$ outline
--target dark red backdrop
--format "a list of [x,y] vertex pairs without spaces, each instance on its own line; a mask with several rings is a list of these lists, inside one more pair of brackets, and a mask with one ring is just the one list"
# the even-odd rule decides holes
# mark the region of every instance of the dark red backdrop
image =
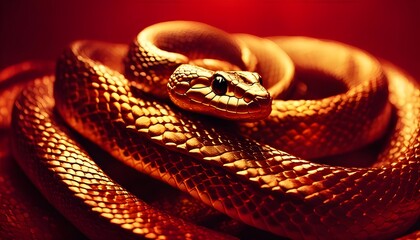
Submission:
[[73,40],[86,38],[117,42],[129,42],[139,30],[151,24],[161,21],[180,19],[202,21],[232,32],[246,32],[262,36],[277,35],[302,35],[339,40],[363,48],[380,57],[386,58],[401,66],[414,76],[420,78],[420,1],[411,0],[394,2],[383,0],[366,1],[362,0],[296,0],[292,1],[236,0],[197,1],[191,0],[119,1],[74,1],[62,1],[44,0],[38,1],[2,0],[0,4],[0,68],[27,59],[55,59],[66,44]]

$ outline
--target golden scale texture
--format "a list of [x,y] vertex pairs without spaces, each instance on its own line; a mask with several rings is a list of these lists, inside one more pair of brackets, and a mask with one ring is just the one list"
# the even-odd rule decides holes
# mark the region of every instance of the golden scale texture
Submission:
[[[386,100],[388,95],[387,81],[377,60],[365,53],[352,47],[333,43],[327,44],[316,39],[302,38],[286,38],[278,37],[273,39],[293,60],[299,72],[314,72],[339,79],[350,89],[348,91],[320,99],[300,100],[302,99],[277,100],[273,101],[273,107],[270,117],[257,123],[244,124],[242,131],[252,138],[303,158],[310,159],[347,152],[365,145],[382,136],[387,126],[390,110]],[[323,87],[328,88],[328,84]]]
[[[173,219],[165,213],[150,206],[127,191],[107,176],[77,143],[72,140],[62,122],[52,113],[54,104],[52,96],[52,78],[43,78],[35,81],[36,95],[31,91],[24,91],[16,103],[15,119],[25,119],[25,121],[18,121],[14,128],[20,137],[16,140],[15,155],[21,165],[25,165],[23,169],[33,182],[52,204],[88,237],[97,239],[116,238],[130,239],[137,235],[155,239],[165,239],[169,236],[175,239],[205,238],[209,235],[216,239],[221,238],[228,238],[228,236],[221,237],[218,233],[206,230],[178,219]],[[34,115],[26,115],[30,110]],[[27,144],[33,141],[37,144]]]
[[[363,52],[343,44],[306,38],[281,38],[273,39],[293,61],[297,73],[314,72],[340,79],[350,91],[323,99],[276,101],[269,120],[252,123],[235,124],[182,111],[167,101],[156,98],[137,89],[120,73],[124,68],[136,72],[137,61],[142,54],[149,55],[147,66],[167,56],[155,49],[157,55],[151,58],[149,53],[138,51],[139,44],[136,39],[132,46],[84,41],[73,43],[58,60],[55,79],[49,76],[36,79],[18,98],[13,113],[13,143],[14,157],[33,183],[56,209],[89,238],[143,238],[213,239],[234,237],[202,227],[168,214],[152,205],[142,200],[110,178],[73,138],[77,134],[68,129],[67,125],[125,164],[181,190],[232,218],[277,235],[294,239],[339,238],[392,238],[404,233],[416,220],[420,213],[419,151],[420,147],[420,90],[410,78],[392,65],[385,64],[383,73],[378,61]],[[377,162],[370,167],[351,167],[333,166],[301,159],[335,154],[370,143],[381,137],[388,128],[387,140]],[[276,137],[276,142],[264,142],[261,136]],[[128,50],[129,54],[124,67],[122,61]],[[141,76],[143,72],[139,71],[130,76]],[[277,149],[286,149],[299,157]],[[367,81],[358,82],[367,75]],[[388,88],[390,105],[387,103]]]
[[11,111],[15,98],[26,85],[35,78],[51,72],[52,64],[36,62],[24,62],[5,69],[0,72],[0,114],[0,204],[1,208],[0,223],[0,237],[3,239],[55,239],[59,237],[66,239],[84,239],[83,235],[55,210],[43,197],[21,170],[14,160],[11,151]]

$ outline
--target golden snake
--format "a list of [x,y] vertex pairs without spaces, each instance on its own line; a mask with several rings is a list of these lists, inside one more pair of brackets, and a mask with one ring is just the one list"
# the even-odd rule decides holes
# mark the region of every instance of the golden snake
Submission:
[[[261,40],[248,35],[233,36],[203,24],[187,22],[170,22],[152,26],[143,31],[130,46],[97,42],[81,41],[72,44],[58,60],[54,85],[52,75],[38,79],[17,98],[13,115],[14,155],[21,167],[44,196],[85,235],[91,238],[230,238],[229,234],[216,232],[169,214],[143,201],[107,176],[71,136],[75,135],[67,129],[67,124],[125,164],[180,189],[232,218],[268,232],[293,239],[318,238],[392,238],[405,232],[419,217],[419,147],[420,91],[414,80],[392,65],[382,65],[370,55],[358,49],[339,43],[300,37],[280,37]],[[222,92],[232,97],[247,98],[242,105],[252,102],[252,93],[260,91],[258,74],[213,72],[218,66],[224,69],[259,71],[270,95],[289,100],[273,100],[271,115],[267,119],[237,124],[184,111],[165,100],[166,79],[176,70],[175,79],[191,78],[190,90],[181,82],[178,105],[182,106],[186,96],[204,104],[207,113],[244,110],[252,115],[258,111],[254,103],[249,107],[223,108],[219,102],[231,103],[216,93],[210,98],[208,88],[217,75],[231,81]],[[301,159],[323,157],[359,148],[379,138],[384,138],[378,160],[367,167],[353,167],[333,166]],[[307,78],[321,76],[335,79],[338,92],[317,95],[310,92],[317,87]],[[276,64],[270,63],[267,57],[270,52],[277,56]],[[257,90],[245,92],[248,79]],[[191,63],[213,69],[207,70],[181,64]],[[298,81],[289,87],[294,68]],[[215,107],[205,99],[219,100]]]

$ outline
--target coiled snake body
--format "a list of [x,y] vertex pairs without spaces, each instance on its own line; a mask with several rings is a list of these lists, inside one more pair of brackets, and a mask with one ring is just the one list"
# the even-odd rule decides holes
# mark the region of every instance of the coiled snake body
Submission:
[[[420,213],[419,154],[420,91],[415,82],[391,64],[382,65],[367,53],[344,44],[301,37],[280,37],[262,40],[248,35],[231,35],[203,24],[187,22],[171,22],[154,25],[144,30],[128,48],[124,45],[82,41],[72,44],[58,60],[55,78],[48,76],[38,79],[19,96],[13,112],[13,152],[21,167],[46,198],[83,233],[92,238],[232,238],[227,234],[219,233],[178,218],[143,201],[107,176],[72,137],[75,133],[67,130],[66,124],[125,164],[177,188],[234,219],[276,235],[292,238],[390,238],[403,233],[415,222]],[[303,160],[347,152],[373,142],[379,138],[385,139],[377,161],[368,167],[347,167]],[[326,76],[337,80],[342,90],[326,96],[309,95],[314,85],[304,79],[297,83],[292,82],[295,67],[297,76]],[[256,120],[236,123],[213,118],[221,114],[226,118],[256,116]],[[201,110],[213,117],[208,117],[182,110],[168,101],[168,94],[181,109]],[[268,91],[261,88],[258,74],[225,70],[240,70],[259,72]],[[269,52],[275,53],[273,64],[266,57]],[[168,93],[162,90],[167,84],[174,90]],[[258,107],[272,106],[271,113]],[[210,70],[183,64],[199,65]],[[188,107],[198,103],[201,107]],[[219,66],[223,71],[214,72]],[[176,82],[165,82],[170,78]],[[304,96],[312,99],[300,100]]]

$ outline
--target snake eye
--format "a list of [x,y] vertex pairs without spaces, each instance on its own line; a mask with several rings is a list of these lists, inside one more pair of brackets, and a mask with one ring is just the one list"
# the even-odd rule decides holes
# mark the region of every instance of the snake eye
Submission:
[[227,82],[227,81],[223,76],[216,74],[214,77],[212,84],[212,88],[214,92],[218,95],[222,95],[226,94],[228,85]]

